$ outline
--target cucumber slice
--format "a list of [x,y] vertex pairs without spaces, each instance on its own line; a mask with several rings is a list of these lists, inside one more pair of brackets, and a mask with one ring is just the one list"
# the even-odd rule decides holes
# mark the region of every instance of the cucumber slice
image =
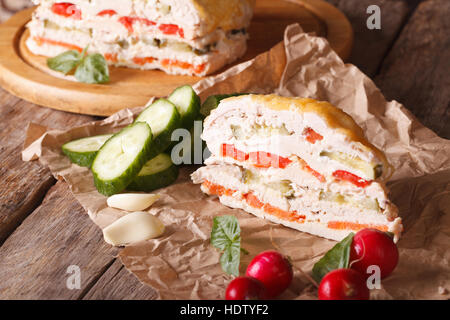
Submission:
[[188,85],[177,88],[167,99],[174,104],[177,108],[181,116],[182,127],[189,130],[193,125],[194,120],[197,118],[200,112],[200,99],[191,86]]
[[133,191],[139,191],[148,192],[165,187],[175,182],[178,177],[179,173],[179,168],[173,164],[169,155],[162,153],[146,163],[138,175],[133,181],[127,188],[128,190]]
[[71,162],[84,167],[91,167],[93,161],[98,151],[104,144],[107,140],[113,136],[111,133],[106,135],[101,135],[78,139],[67,143],[62,146],[62,152],[69,158]]
[[382,165],[374,163],[370,163],[365,161],[358,158],[352,158],[344,153],[338,152],[332,152],[322,151],[319,156],[325,156],[331,159],[341,163],[354,169],[361,171],[368,179],[372,180],[376,179],[382,175]]
[[153,140],[152,153],[150,159],[156,156],[167,149],[171,144],[171,136],[174,130],[181,127],[181,120],[179,112],[177,110],[176,106],[166,99],[159,99],[143,111],[138,117],[135,122],[145,122],[150,126],[153,136]]
[[92,165],[92,170],[94,177],[94,182],[97,189],[101,194],[108,196],[121,192],[131,183],[141,170],[144,165],[150,158],[152,151],[152,133],[150,128],[145,122],[137,122],[127,127],[112,137],[101,147],[96,156]]
[[235,93],[231,94],[225,94],[215,95],[208,97],[202,105],[200,109],[200,114],[204,117],[205,117],[209,116],[210,112],[218,107],[219,104],[221,100],[232,97],[244,95],[247,95],[247,93]]
[[344,195],[337,193],[321,191],[319,196],[319,200],[324,201],[330,201],[342,205],[349,205],[363,209],[373,210],[379,212],[381,212],[377,199],[372,199],[367,197],[362,199],[358,198],[348,195]]
[[282,180],[270,182],[265,182],[262,176],[255,172],[248,170],[244,170],[243,175],[244,183],[248,185],[251,190],[251,186],[259,185],[263,185],[268,188],[280,193],[284,197],[289,198],[293,196],[294,190],[291,185],[291,181],[287,180]]

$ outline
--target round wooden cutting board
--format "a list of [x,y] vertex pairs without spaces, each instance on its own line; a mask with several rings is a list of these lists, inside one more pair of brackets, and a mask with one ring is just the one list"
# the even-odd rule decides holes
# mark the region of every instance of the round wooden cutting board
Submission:
[[[25,42],[29,34],[25,26],[30,19],[34,9],[31,8],[18,13],[0,27],[0,85],[14,95],[36,104],[60,110],[91,115],[107,116],[125,108],[145,105],[150,98],[168,96],[178,85],[193,84],[202,79],[198,77],[169,75],[157,70],[146,71],[124,68],[110,67],[111,81],[105,85],[91,85],[75,82],[47,68],[45,57],[33,55],[26,47]],[[335,51],[345,60],[350,54],[353,41],[353,32],[350,24],[342,12],[331,5],[321,0],[256,0],[255,16],[249,29],[250,38],[246,55],[233,65],[251,59],[268,50],[283,40],[284,28],[293,23],[299,23],[306,32],[314,32],[320,36],[326,37]],[[229,65],[217,73],[219,73],[230,67]]]

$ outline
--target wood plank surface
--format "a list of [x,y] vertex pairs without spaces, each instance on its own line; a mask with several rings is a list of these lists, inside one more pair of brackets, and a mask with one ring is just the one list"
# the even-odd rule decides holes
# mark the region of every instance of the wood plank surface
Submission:
[[401,34],[384,62],[380,73],[375,79],[377,84],[388,99],[395,99],[403,103],[425,125],[432,129],[443,138],[450,138],[450,36],[450,0],[429,0],[423,2],[419,5]]
[[132,274],[124,267],[120,260],[116,259],[111,266],[102,276],[83,298],[87,300],[149,300],[157,298],[157,294],[153,288],[143,284]]
[[[93,224],[84,210],[74,198],[66,183],[58,182],[48,193],[43,202],[13,233],[0,248],[0,269],[2,274],[0,284],[0,299],[76,299],[82,297],[91,288],[114,261],[117,250],[104,242],[101,230]],[[81,283],[80,289],[70,290],[66,284],[70,275],[67,271],[71,264],[80,267]]]
[[38,162],[23,162],[20,157],[28,123],[32,121],[54,128],[64,128],[85,122],[93,119],[92,117],[76,115],[63,112],[57,112],[28,103],[15,97],[0,89],[0,137],[0,180],[2,184],[0,191],[0,245],[8,236],[41,202],[46,192],[55,182],[49,170],[43,167]]
[[[400,0],[326,0],[334,5],[346,15],[352,25],[354,32],[354,43],[352,52],[349,61],[354,64],[369,76],[374,76],[377,72],[385,56],[389,50],[402,27],[410,11],[406,1]],[[381,11],[381,30],[369,30],[366,25],[369,14],[365,13],[370,5],[376,5],[380,7]]]

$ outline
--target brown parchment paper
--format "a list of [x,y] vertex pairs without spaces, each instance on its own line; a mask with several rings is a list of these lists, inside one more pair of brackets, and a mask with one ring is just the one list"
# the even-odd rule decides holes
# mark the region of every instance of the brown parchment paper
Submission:
[[[387,102],[371,80],[353,65],[344,64],[325,39],[304,33],[298,24],[286,28],[284,42],[252,60],[236,66],[217,76],[207,78],[196,84],[195,89],[203,99],[210,94],[233,92],[276,93],[287,96],[309,97],[329,101],[353,116],[366,133],[370,141],[385,152],[396,171],[389,185],[393,202],[397,204],[404,221],[405,230],[399,244],[401,261],[394,273],[382,282],[382,288],[371,292],[372,299],[450,299],[450,141],[441,138],[423,126],[398,101]],[[223,299],[227,283],[232,279],[222,271],[218,263],[220,254],[209,243],[213,216],[232,214],[238,217],[242,231],[242,246],[251,253],[242,256],[241,269],[242,274],[252,257],[262,251],[274,248],[274,244],[291,257],[296,270],[293,284],[280,298],[285,299],[316,299],[316,289],[302,272],[310,273],[313,265],[335,242],[266,222],[242,211],[225,207],[216,198],[203,195],[198,185],[190,183],[189,174],[196,168],[187,166],[182,169],[180,177],[174,185],[158,191],[163,197],[149,211],[163,221],[168,229],[162,237],[125,247],[118,255],[124,265],[143,282],[155,288],[162,299]],[[76,138],[116,131],[130,123],[141,109],[130,110],[124,110],[102,121],[91,123],[65,131],[46,130],[40,126],[30,125],[23,157],[25,161],[38,159],[51,170],[55,177],[66,180],[73,193],[94,222],[102,229],[123,215],[122,211],[106,207],[106,198],[95,191],[90,171],[72,164],[60,151],[61,144]]]

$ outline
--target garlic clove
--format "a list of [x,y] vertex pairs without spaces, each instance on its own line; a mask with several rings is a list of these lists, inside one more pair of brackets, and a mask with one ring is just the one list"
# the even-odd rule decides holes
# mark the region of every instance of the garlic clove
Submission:
[[151,194],[129,193],[125,193],[123,194],[118,194],[111,196],[107,199],[107,203],[109,207],[111,207],[128,211],[141,211],[146,209],[158,200],[160,196],[156,194]]
[[109,244],[116,246],[120,246],[159,237],[164,233],[165,227],[163,223],[158,218],[147,212],[134,212],[126,215],[105,228],[103,231],[104,240]]

